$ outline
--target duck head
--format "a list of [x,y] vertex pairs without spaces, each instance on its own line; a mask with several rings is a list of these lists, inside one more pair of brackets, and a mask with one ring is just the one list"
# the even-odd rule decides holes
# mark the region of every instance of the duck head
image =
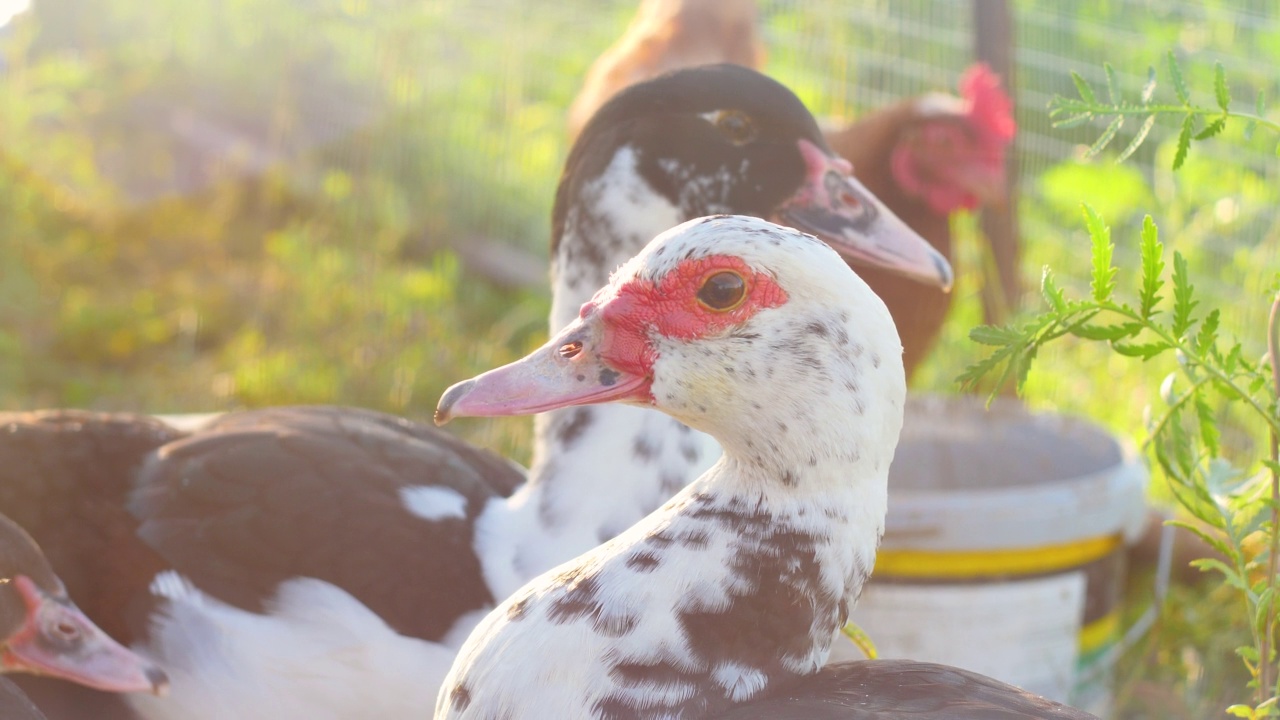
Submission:
[[790,89],[755,71],[735,65],[712,65],[677,71],[626,89],[603,106],[587,125],[568,157],[553,211],[553,271],[560,280],[571,268],[592,267],[595,272],[578,271],[566,279],[599,287],[605,275],[657,233],[683,220],[715,213],[750,215],[789,225],[819,237],[855,264],[885,268],[930,285],[950,288],[953,274],[947,261],[858,182],[849,163],[831,151],[811,114]]
[[[884,304],[828,246],[812,236],[756,218],[722,215],[692,220],[665,232],[616,272],[609,283],[581,308],[578,318],[540,349],[521,360],[451,387],[442,397],[435,418],[441,424],[458,415],[491,416],[536,413],[575,405],[614,402],[653,407],[717,438],[729,453],[788,466],[856,445],[894,449],[906,390],[899,337]],[[762,422],[785,417],[796,443],[759,443]],[[847,434],[855,425],[868,435],[862,443]],[[887,459],[877,457],[874,464],[887,466]]]
[[83,614],[67,596],[65,589],[35,542],[25,531],[7,518],[0,516],[0,671],[30,673],[55,677],[109,692],[164,692],[168,682],[166,674],[153,664],[118,644]]

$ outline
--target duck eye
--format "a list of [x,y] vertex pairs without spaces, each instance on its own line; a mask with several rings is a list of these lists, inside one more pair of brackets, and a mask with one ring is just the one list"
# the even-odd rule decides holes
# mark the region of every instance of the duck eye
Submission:
[[751,142],[756,138],[757,132],[754,121],[748,114],[739,110],[723,110],[716,113],[713,121],[716,127],[728,140],[736,145],[741,145]]
[[721,271],[710,276],[703,283],[697,294],[697,298],[700,304],[715,312],[726,312],[736,308],[745,300],[746,290],[746,285],[742,276],[735,272],[729,271]]

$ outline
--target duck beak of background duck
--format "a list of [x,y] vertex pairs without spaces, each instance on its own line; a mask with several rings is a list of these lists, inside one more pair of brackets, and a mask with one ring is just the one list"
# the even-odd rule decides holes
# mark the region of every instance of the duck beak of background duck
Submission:
[[435,424],[441,425],[458,416],[502,416],[538,413],[571,406],[626,400],[644,401],[649,399],[650,378],[616,369],[602,357],[608,346],[608,334],[596,311],[577,319],[545,345],[522,359],[451,386],[442,396],[435,413]]
[[0,651],[0,668],[60,678],[108,692],[150,692],[160,695],[167,689],[168,679],[163,671],[111,639],[67,599],[50,596],[24,575],[11,579],[27,606],[27,620]]
[[805,185],[781,207],[778,214],[781,222],[821,238],[853,263],[886,269],[926,284],[949,290],[953,280],[952,270],[946,258],[895,215],[853,177],[851,165],[845,159],[834,157],[808,140],[799,140],[799,148],[806,161],[807,173]]

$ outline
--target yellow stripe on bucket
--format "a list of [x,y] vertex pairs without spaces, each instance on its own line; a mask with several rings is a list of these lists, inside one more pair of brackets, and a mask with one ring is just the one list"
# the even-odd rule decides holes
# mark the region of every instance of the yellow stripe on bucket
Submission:
[[911,578],[950,579],[998,575],[1027,575],[1048,573],[1079,567],[1104,557],[1121,547],[1122,537],[1119,533],[1065,543],[1032,547],[974,551],[906,550],[881,548],[876,555],[875,571],[877,575]]
[[1088,624],[1084,625],[1079,633],[1078,640],[1079,653],[1081,657],[1087,657],[1110,644],[1117,637],[1120,624],[1120,614],[1118,609],[1112,611]]

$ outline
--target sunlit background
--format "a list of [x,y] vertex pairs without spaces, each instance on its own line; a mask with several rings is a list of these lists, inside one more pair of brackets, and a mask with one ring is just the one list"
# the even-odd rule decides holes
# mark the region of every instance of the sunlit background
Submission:
[[[424,418],[451,382],[513,357],[544,339],[548,296],[545,268],[550,206],[566,146],[565,113],[590,63],[622,32],[635,9],[634,1],[399,0],[33,0],[0,0],[0,408],[62,406],[186,413],[285,403],[343,402]],[[1088,256],[1078,203],[1089,201],[1114,225],[1120,263],[1132,262],[1142,213],[1155,215],[1167,244],[1187,255],[1210,300],[1223,305],[1225,325],[1260,356],[1269,291],[1275,287],[1279,187],[1273,137],[1244,138],[1241,125],[1195,150],[1180,173],[1169,171],[1176,125],[1159,125],[1141,151],[1123,165],[1079,159],[1101,127],[1056,131],[1047,122],[1046,102],[1071,91],[1070,69],[1101,82],[1103,61],[1114,64],[1125,91],[1134,95],[1170,49],[1182,60],[1191,88],[1210,104],[1213,62],[1224,63],[1236,102],[1250,109],[1258,92],[1280,99],[1280,19],[1273,1],[1018,0],[1013,2],[1023,275],[1030,306],[1046,262],[1073,288],[1087,287]],[[768,72],[789,85],[820,115],[848,118],[902,96],[951,88],[973,56],[973,9],[961,0],[772,0],[761,3]],[[1028,384],[1029,403],[1094,417],[1126,437],[1139,436],[1141,412],[1166,369],[1122,362],[1101,351],[1064,346],[1041,359]],[[920,389],[954,393],[953,377],[983,352],[964,338],[983,315],[979,295],[989,264],[973,218],[960,218],[959,301],[942,346],[917,379]],[[1213,610],[1207,601],[1172,619],[1203,651],[1158,648],[1186,717],[1202,717],[1229,681],[1204,669],[1230,661],[1231,633],[1193,614]],[[519,459],[528,458],[528,424],[505,421],[465,425],[469,437]],[[1120,702],[1144,703],[1139,683]]]
[[5,25],[17,15],[25,10],[29,7],[29,0],[0,0],[0,26]]

